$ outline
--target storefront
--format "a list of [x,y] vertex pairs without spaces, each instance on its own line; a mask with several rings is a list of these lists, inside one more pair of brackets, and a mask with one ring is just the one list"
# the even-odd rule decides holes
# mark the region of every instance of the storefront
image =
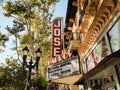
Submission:
[[[119,81],[120,81],[119,77],[120,71],[119,73],[120,67],[120,50],[110,55],[103,59],[103,60],[90,70],[89,71],[86,67],[86,71],[85,69],[82,70],[84,74],[83,75],[78,82],[74,83],[80,85],[84,85],[84,89],[86,90],[90,90],[88,89],[93,90],[118,90],[120,89],[120,85]],[[83,68],[82,66],[81,68]]]
[[80,85],[84,85],[84,89],[87,90],[119,90],[120,88],[120,14],[119,12],[109,24],[104,32],[98,40],[93,47],[94,47],[86,56],[82,62],[81,60],[81,70],[83,74],[83,75],[78,82],[74,83]]

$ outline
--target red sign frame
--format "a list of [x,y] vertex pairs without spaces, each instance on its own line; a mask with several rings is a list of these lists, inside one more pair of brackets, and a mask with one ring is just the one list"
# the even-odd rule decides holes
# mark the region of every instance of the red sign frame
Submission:
[[62,17],[58,17],[53,20],[52,31],[52,58],[54,58],[60,55],[62,55],[62,34],[61,36],[62,32],[62,22],[63,18]]

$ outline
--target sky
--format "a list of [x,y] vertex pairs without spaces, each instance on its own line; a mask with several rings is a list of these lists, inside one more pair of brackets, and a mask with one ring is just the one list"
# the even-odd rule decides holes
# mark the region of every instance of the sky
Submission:
[[[5,63],[5,58],[8,57],[8,58],[12,56],[14,56],[12,57],[16,59],[17,55],[16,57],[16,52],[11,50],[10,48],[12,48],[14,44],[13,45],[13,41],[14,37],[10,37],[8,42],[6,44],[7,47],[3,48],[1,48],[5,51],[2,53],[0,53],[0,63]],[[68,0],[60,0],[57,4],[55,8],[55,11],[53,15],[53,18],[58,17],[58,16],[63,17],[64,22],[65,22],[66,14]],[[4,34],[8,32],[4,29],[8,24],[8,26],[12,26],[12,23],[13,19],[4,17],[3,12],[0,6],[0,24],[1,28],[0,26],[0,32],[1,32]]]

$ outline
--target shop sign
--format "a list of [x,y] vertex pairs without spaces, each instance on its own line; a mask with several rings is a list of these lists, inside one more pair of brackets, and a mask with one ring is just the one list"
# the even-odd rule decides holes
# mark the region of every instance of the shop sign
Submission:
[[52,33],[52,58],[56,58],[54,57],[61,55],[62,53],[62,41],[61,37],[62,27],[62,22],[63,18],[62,17],[58,17],[53,20]]
[[79,63],[78,56],[74,56],[74,57],[64,60],[61,61],[56,63],[49,66],[48,67],[48,79],[51,80],[59,78],[73,75],[78,74],[79,74]]

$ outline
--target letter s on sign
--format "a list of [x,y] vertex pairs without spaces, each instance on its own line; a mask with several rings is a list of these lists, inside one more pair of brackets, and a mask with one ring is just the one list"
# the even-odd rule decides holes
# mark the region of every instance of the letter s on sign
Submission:
[[54,38],[54,45],[56,46],[60,46],[60,38]]

